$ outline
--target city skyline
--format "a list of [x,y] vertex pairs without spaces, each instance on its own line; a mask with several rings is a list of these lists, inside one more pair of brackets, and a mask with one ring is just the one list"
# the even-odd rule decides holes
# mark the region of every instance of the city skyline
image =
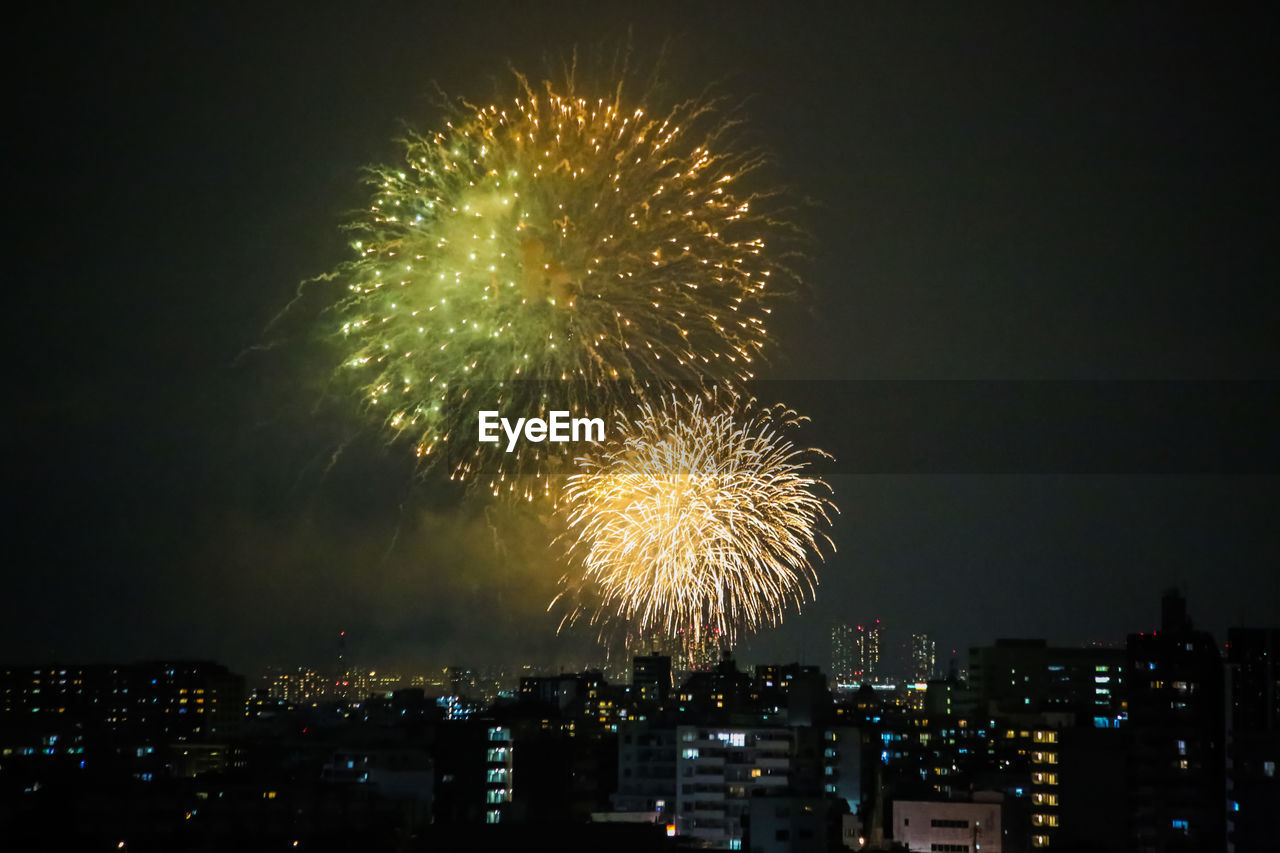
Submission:
[[9,173],[7,520],[0,612],[0,844],[32,849],[144,851],[748,851],[752,853],[1253,853],[1273,846],[1280,795],[1280,272],[1274,28],[1255,11],[1132,4],[633,3],[493,0],[24,5],[7,15],[12,68]]
[[[670,84],[678,93],[717,80],[742,99],[752,137],[771,154],[769,177],[794,197],[807,235],[801,295],[778,304],[772,333],[785,345],[760,375],[813,421],[800,435],[837,456],[827,476],[842,509],[813,602],[740,646],[761,659],[825,660],[832,622],[876,619],[935,636],[939,658],[998,637],[1045,637],[1060,645],[1121,641],[1132,626],[1159,624],[1146,592],[1177,584],[1196,602],[1199,624],[1221,639],[1230,627],[1277,622],[1276,299],[1270,194],[1276,116],[1263,109],[1268,52],[1247,20],[1113,10],[1004,9],[989,22],[962,10],[861,10],[859,20],[815,27],[815,14],[748,5],[727,29],[718,10],[666,6],[630,28],[636,53],[668,51]],[[85,12],[50,25],[35,7],[18,14],[49,69],[26,80],[19,134],[15,357],[15,543],[0,609],[0,648],[7,660],[140,660],[166,656],[212,658],[246,669],[274,660],[304,662],[342,629],[370,660],[488,660],[514,645],[546,658],[594,655],[592,632],[562,633],[545,609],[562,571],[537,521],[415,476],[406,447],[386,446],[345,419],[314,414],[315,355],[305,346],[277,346],[262,333],[304,280],[332,269],[347,249],[339,224],[361,200],[360,165],[384,159],[401,122],[428,129],[441,114],[424,95],[434,80],[444,91],[485,95],[506,63],[538,69],[548,54],[625,37],[630,10],[450,10],[451,37],[408,4],[356,15],[343,10]],[[282,68],[278,45],[296,46]]]
[[[1111,851],[1256,850],[1269,837],[1280,720],[1275,663],[1278,628],[1234,629],[1223,647],[1194,625],[1188,601],[1174,588],[1159,594],[1160,630],[1128,634],[1122,647],[1065,648],[1034,639],[1004,639],[968,650],[966,676],[892,684],[877,676],[881,623],[853,627],[871,683],[834,685],[822,668],[791,662],[743,667],[727,653],[711,665],[678,672],[669,655],[636,655],[630,673],[526,670],[504,674],[505,687],[480,669],[450,668],[437,678],[366,675],[335,682],[315,672],[276,673],[257,687],[216,662],[151,661],[131,664],[0,666],[0,786],[14,796],[0,800],[0,816],[28,817],[61,808],[67,790],[76,804],[129,804],[52,832],[45,821],[19,821],[17,838],[113,839],[118,849],[164,840],[197,850],[220,838],[236,837],[256,848],[342,849],[348,840],[418,849],[512,849],[537,844],[548,830],[557,849],[608,848],[646,850],[706,849],[788,851],[797,849],[954,850],[1098,849]],[[908,662],[928,666],[929,638],[915,632]],[[340,634],[332,668],[345,666],[347,648]],[[837,629],[832,652],[848,652]]]

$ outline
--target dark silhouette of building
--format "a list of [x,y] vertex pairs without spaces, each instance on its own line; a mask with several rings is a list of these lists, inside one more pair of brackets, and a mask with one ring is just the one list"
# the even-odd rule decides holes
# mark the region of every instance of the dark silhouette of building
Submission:
[[245,716],[245,680],[218,663],[203,661],[154,661],[129,664],[76,665],[54,664],[0,667],[0,714],[6,722],[1,728],[6,732],[30,731],[63,738],[64,744],[74,737],[106,737],[120,742],[213,741],[235,736]]
[[1223,661],[1211,634],[1195,630],[1186,610],[1186,602],[1176,590],[1167,591],[1162,600],[1162,627],[1156,632],[1129,635],[1127,675],[1129,750],[1127,769],[1132,844],[1137,853],[1165,853],[1169,851],[1220,851],[1226,849],[1226,730]]
[[1120,649],[1050,647],[1043,639],[998,639],[994,646],[971,648],[968,686],[980,712],[992,715],[1030,713],[1045,711],[1069,711],[1082,715],[1111,716],[1116,709],[1123,688],[1125,653]]
[[652,721],[645,721],[628,726],[619,733],[618,770],[617,791],[613,799],[614,810],[621,812],[652,813],[655,820],[665,820],[666,815],[675,811],[678,779],[676,774],[677,733],[675,727]]
[[1275,818],[1280,812],[1280,776],[1276,773],[1280,760],[1280,671],[1275,657],[1280,650],[1280,629],[1256,629],[1234,628],[1228,631],[1227,658],[1231,682],[1230,701],[1228,824],[1230,845],[1237,851],[1263,850],[1276,841]]
[[632,677],[633,694],[637,700],[648,705],[663,705],[669,697],[673,685],[671,657],[654,652],[650,655],[638,655],[633,658]]

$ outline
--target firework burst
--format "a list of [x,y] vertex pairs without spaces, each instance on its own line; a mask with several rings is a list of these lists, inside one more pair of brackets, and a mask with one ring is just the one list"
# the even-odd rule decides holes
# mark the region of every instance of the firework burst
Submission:
[[744,407],[717,408],[701,396],[642,405],[639,416],[621,421],[618,439],[599,455],[578,459],[579,472],[568,477],[561,504],[570,559],[580,574],[566,575],[561,599],[571,602],[566,623],[585,617],[595,624],[636,632],[656,630],[666,634],[716,632],[732,644],[739,633],[779,623],[787,606],[810,599],[816,582],[810,555],[820,556],[819,539],[831,543],[823,531],[834,508],[825,483],[807,472],[815,452],[796,448],[783,434],[798,421],[793,413],[780,408],[746,416]]
[[760,156],[734,148],[732,127],[714,102],[692,101],[652,116],[644,97],[629,103],[619,84],[606,97],[586,96],[570,78],[563,86],[533,85],[517,75],[518,96],[504,103],[478,107],[460,103],[441,132],[405,137],[401,164],[370,170],[374,198],[352,227],[357,257],[337,271],[348,290],[336,309],[344,366],[372,413],[396,434],[408,436],[424,463],[444,457],[452,475],[526,497],[548,489],[547,475],[570,461],[549,459],[545,446],[513,455],[475,442],[477,411],[485,407],[533,418],[553,408],[600,416],[647,398],[665,381],[690,381],[740,391],[766,343],[767,292],[786,270],[765,252],[767,236],[780,233],[779,223],[757,210],[766,195],[738,192],[739,181],[760,166]]

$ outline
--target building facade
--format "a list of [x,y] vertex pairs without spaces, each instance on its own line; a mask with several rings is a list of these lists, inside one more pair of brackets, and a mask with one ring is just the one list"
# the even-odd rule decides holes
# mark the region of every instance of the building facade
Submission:
[[894,802],[892,813],[892,831],[894,840],[903,844],[913,853],[1000,853],[1004,850],[1002,827],[1002,795],[994,792],[977,792],[972,801],[924,801],[898,800]]

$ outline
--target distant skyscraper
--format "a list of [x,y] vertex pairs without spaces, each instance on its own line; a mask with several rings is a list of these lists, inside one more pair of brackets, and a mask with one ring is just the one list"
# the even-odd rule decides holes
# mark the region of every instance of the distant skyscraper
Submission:
[[856,686],[857,660],[857,637],[854,626],[841,623],[833,626],[831,638],[831,670],[836,689]]
[[878,619],[874,624],[854,626],[842,623],[834,626],[832,632],[832,671],[837,689],[852,687],[877,680],[879,674],[880,654],[880,625]]
[[639,655],[654,654],[670,657],[673,672],[684,673],[696,671],[709,671],[719,662],[722,653],[728,650],[723,636],[719,630],[707,625],[696,637],[692,631],[681,630],[672,636],[656,630],[648,631],[628,641],[634,653]]
[[708,626],[696,637],[689,631],[681,631],[677,639],[678,643],[677,651],[673,658],[673,667],[678,670],[690,672],[697,671],[709,671],[716,665],[725,651],[724,638],[719,631]]
[[858,680],[862,683],[874,683],[880,679],[881,647],[881,635],[880,620],[876,619],[874,623],[863,626],[858,626],[857,650],[858,654]]
[[914,682],[926,682],[936,677],[936,642],[928,633],[912,633],[911,638],[911,677]]

